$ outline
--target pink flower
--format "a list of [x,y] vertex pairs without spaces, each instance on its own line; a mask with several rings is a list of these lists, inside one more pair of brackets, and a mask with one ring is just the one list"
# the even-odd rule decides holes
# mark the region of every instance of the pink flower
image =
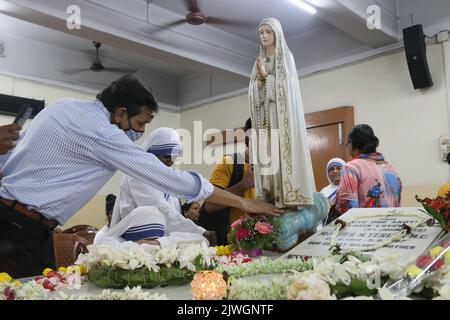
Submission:
[[263,222],[257,222],[255,226],[255,230],[262,234],[267,234],[271,232],[273,230],[273,226],[267,223]]
[[249,229],[247,228],[242,228],[237,231],[236,236],[237,240],[239,241],[243,239],[249,238],[251,235],[251,233]]
[[242,223],[242,219],[239,219],[237,220],[231,224],[231,228],[234,229],[234,228]]

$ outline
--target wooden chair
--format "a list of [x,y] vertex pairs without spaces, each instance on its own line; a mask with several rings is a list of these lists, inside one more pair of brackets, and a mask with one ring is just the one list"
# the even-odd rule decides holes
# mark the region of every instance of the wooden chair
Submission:
[[88,244],[89,245],[94,243],[95,235],[96,237],[97,231],[95,230],[84,230],[76,232],[74,234],[81,237],[85,239]]
[[53,236],[55,259],[57,268],[62,267],[66,267],[74,264],[77,258],[80,253],[87,253],[87,248],[88,242],[84,238],[74,234],[56,233]]
[[95,227],[90,225],[77,225],[63,231],[63,233],[68,234],[74,234],[80,231],[91,230],[97,231],[99,230]]

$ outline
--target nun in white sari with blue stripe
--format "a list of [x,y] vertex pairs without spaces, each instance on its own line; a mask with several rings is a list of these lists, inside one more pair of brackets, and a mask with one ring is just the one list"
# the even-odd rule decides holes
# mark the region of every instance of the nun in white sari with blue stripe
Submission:
[[[100,239],[95,239],[94,244],[108,243],[112,242],[137,241],[145,239],[156,239],[161,246],[174,245],[189,242],[208,242],[203,236],[205,229],[197,225],[191,220],[184,217],[181,213],[180,203],[179,199],[165,193],[130,176],[124,176],[121,183],[119,194],[116,200],[111,221],[110,230]],[[168,128],[159,128],[146,138],[142,146],[146,151],[156,156],[161,161],[161,165],[172,166],[175,158],[181,155],[182,151],[180,137],[174,129]]]

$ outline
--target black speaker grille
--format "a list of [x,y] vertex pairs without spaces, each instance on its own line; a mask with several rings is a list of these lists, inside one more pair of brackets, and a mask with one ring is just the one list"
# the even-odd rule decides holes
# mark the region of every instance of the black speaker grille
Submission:
[[426,48],[425,37],[422,25],[416,25],[411,27],[410,27],[403,30],[403,34],[406,57],[411,78],[415,89],[427,88],[433,86],[432,78],[429,69],[426,53]]

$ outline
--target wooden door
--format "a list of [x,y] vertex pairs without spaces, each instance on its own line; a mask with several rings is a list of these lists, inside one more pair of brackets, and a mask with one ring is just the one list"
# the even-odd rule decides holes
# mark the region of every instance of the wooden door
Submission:
[[350,161],[351,157],[345,146],[350,131],[354,125],[354,112],[353,107],[342,107],[313,113],[306,114],[305,118],[314,174],[317,192],[329,184],[326,171],[326,166],[329,160],[336,157],[341,158],[346,161]]

